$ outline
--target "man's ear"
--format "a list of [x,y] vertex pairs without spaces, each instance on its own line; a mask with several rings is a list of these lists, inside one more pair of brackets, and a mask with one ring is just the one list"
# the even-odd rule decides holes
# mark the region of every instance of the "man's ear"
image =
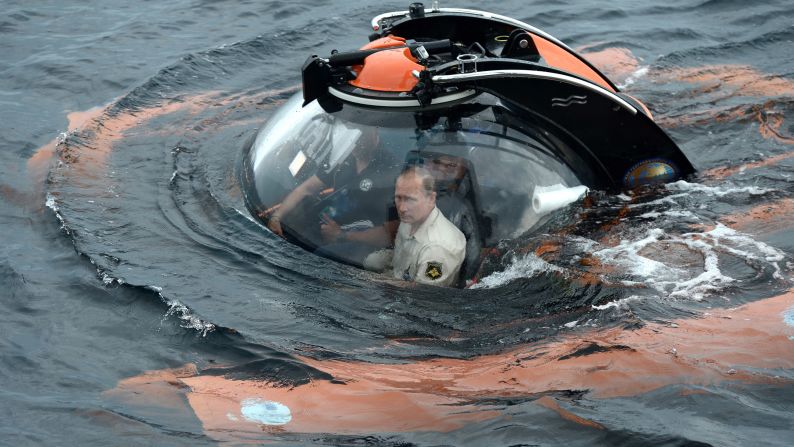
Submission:
[[435,202],[437,196],[437,192],[436,191],[432,191],[430,195],[433,202]]

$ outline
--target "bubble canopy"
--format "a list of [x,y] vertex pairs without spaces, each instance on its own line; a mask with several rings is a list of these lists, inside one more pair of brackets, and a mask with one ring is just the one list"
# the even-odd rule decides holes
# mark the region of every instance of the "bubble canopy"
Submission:
[[[464,278],[476,273],[480,251],[502,239],[513,238],[530,230],[549,209],[533,209],[533,195],[538,191],[566,189],[580,185],[594,174],[572,148],[534,117],[523,115],[495,97],[485,93],[465,102],[433,110],[374,109],[348,104],[333,113],[327,113],[315,100],[303,107],[300,93],[290,98],[258,133],[244,159],[242,175],[246,203],[253,214],[272,229],[271,219],[277,216],[278,226],[284,237],[308,250],[353,265],[361,266],[361,254],[351,250],[334,250],[327,247],[338,245],[338,237],[321,232],[321,223],[331,220],[345,233],[370,231],[374,228],[395,228],[398,223],[393,197],[395,181],[402,170],[411,165],[419,165],[428,169],[436,181],[437,207],[467,236],[467,252],[463,272]],[[367,248],[375,251],[386,242],[380,241]]]

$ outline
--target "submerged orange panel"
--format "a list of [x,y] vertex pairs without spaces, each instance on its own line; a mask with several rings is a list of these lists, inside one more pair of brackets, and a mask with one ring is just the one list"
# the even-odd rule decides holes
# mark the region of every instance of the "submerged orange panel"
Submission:
[[390,92],[408,92],[416,85],[418,80],[412,74],[413,70],[421,71],[426,68],[416,62],[408,48],[397,48],[380,51],[367,56],[358,73],[357,78],[349,83],[352,85],[361,88],[372,90]]
[[616,91],[601,75],[568,51],[545,39],[532,33],[533,39],[540,54],[550,66],[567,71],[590,80],[612,92]]

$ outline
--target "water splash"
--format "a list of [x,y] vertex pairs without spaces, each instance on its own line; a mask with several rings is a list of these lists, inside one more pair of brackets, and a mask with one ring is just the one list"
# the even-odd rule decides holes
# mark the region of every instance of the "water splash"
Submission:
[[698,193],[719,197],[740,193],[745,193],[751,195],[762,195],[774,191],[771,189],[754,186],[739,187],[735,186],[712,186],[696,183],[692,183],[682,180],[667,184],[666,188],[671,191]]
[[[175,316],[182,321],[181,327],[187,329],[193,329],[201,333],[202,337],[206,337],[208,333],[215,331],[216,327],[214,324],[205,321],[194,315],[188,307],[176,300],[165,300],[166,303],[169,307],[168,311],[164,314],[164,318]],[[155,290],[163,300],[162,289],[158,290],[155,287],[151,290]]]
[[471,289],[482,289],[498,287],[509,283],[520,278],[526,278],[534,276],[538,274],[549,272],[564,272],[565,270],[553,264],[547,262],[533,253],[529,253],[521,257],[516,259],[503,271],[494,273],[484,278],[478,283],[474,284]]

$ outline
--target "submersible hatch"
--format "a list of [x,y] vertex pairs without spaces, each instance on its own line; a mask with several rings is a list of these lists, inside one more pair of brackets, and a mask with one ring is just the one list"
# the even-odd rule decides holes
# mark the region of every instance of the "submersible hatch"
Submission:
[[677,180],[694,172],[693,166],[671,138],[654,122],[646,106],[624,93],[588,61],[550,34],[513,18],[476,10],[432,7],[413,2],[408,10],[382,14],[373,19],[370,42],[356,51],[309,57],[302,68],[302,91],[285,103],[252,140],[243,161],[242,180],[246,204],[256,217],[295,244],[345,263],[361,266],[361,261],[351,254],[324,252],[327,239],[320,229],[321,220],[329,216],[346,231],[359,231],[394,222],[393,199],[395,179],[406,166],[419,165],[427,168],[436,180],[439,209],[465,234],[467,241],[462,280],[475,279],[483,252],[501,240],[513,238],[530,230],[549,212],[578,199],[588,188],[616,192],[644,185]]

